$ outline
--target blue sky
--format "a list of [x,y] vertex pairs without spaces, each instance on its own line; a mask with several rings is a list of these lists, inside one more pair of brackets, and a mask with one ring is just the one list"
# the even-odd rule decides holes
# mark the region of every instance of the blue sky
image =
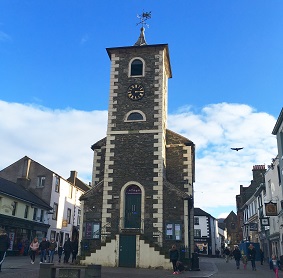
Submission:
[[[236,1],[218,0],[163,0],[69,1],[1,0],[0,5],[0,108],[1,115],[0,128],[2,140],[0,151],[5,154],[0,164],[0,169],[27,155],[67,178],[69,170],[78,169],[84,181],[90,180],[92,165],[90,145],[105,136],[108,103],[110,62],[105,47],[132,46],[139,36],[138,15],[145,11],[151,11],[152,17],[148,22],[150,27],[145,30],[147,44],[168,43],[169,47],[173,77],[169,82],[169,128],[184,135],[193,140],[197,148],[196,205],[206,210],[216,217],[235,208],[235,195],[239,190],[239,184],[248,185],[252,177],[252,166],[256,164],[268,164],[277,153],[275,139],[271,132],[282,107],[283,73],[283,1],[240,0]],[[219,188],[220,199],[210,200],[211,190]],[[245,146],[244,152],[233,153],[229,151],[231,146]],[[77,150],[76,157],[72,157],[68,150]]]

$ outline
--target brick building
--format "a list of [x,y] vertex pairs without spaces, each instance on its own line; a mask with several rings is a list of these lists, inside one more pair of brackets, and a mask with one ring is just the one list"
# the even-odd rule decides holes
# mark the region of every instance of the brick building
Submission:
[[93,166],[92,189],[83,195],[81,199],[84,207],[84,222],[81,236],[83,258],[81,262],[87,264],[96,263],[112,266],[137,267],[158,267],[171,268],[167,253],[172,244],[189,246],[190,251],[188,257],[193,251],[193,193],[195,148],[193,142],[186,138],[167,129],[167,104],[168,80],[171,76],[171,70],[168,44],[146,45],[143,27],[139,38],[134,46],[108,48],[107,52],[111,61],[110,85],[107,136],[99,141],[92,145],[94,156]]

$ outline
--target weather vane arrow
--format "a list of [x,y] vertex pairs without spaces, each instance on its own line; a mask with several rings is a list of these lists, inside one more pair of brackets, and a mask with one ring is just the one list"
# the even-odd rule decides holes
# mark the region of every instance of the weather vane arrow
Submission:
[[137,16],[140,20],[141,21],[136,24],[137,25],[141,24],[143,26],[141,27],[147,26],[149,29],[149,26],[146,22],[147,20],[151,18],[151,11],[149,12],[144,12],[140,15],[137,15]]

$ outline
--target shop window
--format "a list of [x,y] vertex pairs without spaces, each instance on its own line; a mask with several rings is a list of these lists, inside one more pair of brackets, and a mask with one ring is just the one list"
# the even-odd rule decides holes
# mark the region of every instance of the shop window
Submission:
[[199,217],[194,217],[194,225],[199,225]]
[[71,222],[71,209],[68,208],[67,211],[67,219],[69,225]]
[[83,227],[83,235],[85,239],[100,239],[101,233],[101,223],[99,222],[84,222]]
[[24,216],[24,218],[27,218],[28,217],[29,207],[27,204],[25,207]]
[[194,237],[201,237],[201,229],[194,229]]
[[57,220],[58,212],[58,205],[59,204],[55,203],[53,205],[53,213],[52,218],[53,220]]
[[181,224],[173,223],[168,223],[167,225],[166,223],[166,228],[165,235],[167,240],[176,240],[180,241],[181,239]]

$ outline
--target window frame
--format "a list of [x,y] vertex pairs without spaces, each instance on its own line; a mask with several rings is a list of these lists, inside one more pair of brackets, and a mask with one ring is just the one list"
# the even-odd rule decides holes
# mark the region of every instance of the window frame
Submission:
[[52,220],[57,220],[58,216],[58,203],[54,202],[53,205],[53,209]]
[[182,241],[182,224],[177,222],[176,223],[172,222],[167,222],[165,226],[165,239],[168,240],[178,241]]
[[101,238],[101,222],[99,221],[88,221],[83,223],[83,238],[85,239],[89,239],[100,240]]
[[12,216],[15,216],[17,211],[17,204],[19,204],[15,201],[14,200],[12,207],[13,208],[12,211]]
[[55,178],[55,192],[59,193],[60,191],[60,177],[56,175]]
[[194,217],[194,225],[200,225],[199,222],[199,217]]
[[[135,57],[131,59],[129,63],[128,76],[129,77],[143,77],[145,74],[145,63],[144,59],[143,59],[140,57]],[[134,61],[135,61],[138,60],[141,62],[142,66],[141,74],[139,76],[138,74],[136,75],[132,74],[132,65]]]
[[37,220],[37,216],[38,208],[35,207],[33,213],[33,220],[36,221]]
[[194,237],[201,238],[201,229],[194,229]]
[[37,183],[37,187],[40,188],[44,187],[45,185],[46,177],[42,175],[43,176],[38,176],[37,179],[38,177]]
[[71,213],[72,215],[71,210],[70,208],[67,208],[67,219],[66,217],[68,224],[71,224]]
[[27,205],[26,204],[24,214],[24,218],[27,219],[28,217],[29,210],[29,206]]

